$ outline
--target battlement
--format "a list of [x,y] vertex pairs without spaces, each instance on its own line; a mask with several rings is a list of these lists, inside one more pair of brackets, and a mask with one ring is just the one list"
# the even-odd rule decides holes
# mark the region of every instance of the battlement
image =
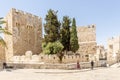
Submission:
[[27,12],[24,12],[24,11],[13,8],[12,7],[11,12],[23,15],[26,15],[33,18],[40,19],[42,18],[40,17]]
[[83,26],[77,27],[77,31],[80,32],[95,32],[96,30],[96,26],[92,24],[92,25]]
[[83,26],[78,27],[80,28],[91,28],[96,29],[96,25],[95,24],[90,24],[92,25]]
[[[59,59],[57,55],[47,55],[43,54],[37,55],[28,54],[26,55],[27,54],[20,56],[15,56],[11,57],[10,62],[17,63],[42,63],[40,62],[47,63],[59,63]],[[64,55],[62,62],[65,63],[76,63],[77,59],[78,60],[81,62],[88,62],[89,61],[89,57],[85,57],[85,55]],[[80,58],[83,57],[85,58]]]
[[96,29],[95,25],[91,24],[93,25],[84,26],[80,27],[77,27],[77,33],[79,42],[83,42],[96,41]]

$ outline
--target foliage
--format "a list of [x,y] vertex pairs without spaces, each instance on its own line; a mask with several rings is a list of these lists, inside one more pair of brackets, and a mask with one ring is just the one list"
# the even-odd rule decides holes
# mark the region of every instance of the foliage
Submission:
[[43,52],[44,53],[49,55],[52,54],[57,54],[58,57],[60,62],[62,62],[62,59],[64,55],[63,55],[62,51],[64,47],[59,41],[57,41],[55,42],[44,43],[42,44]]
[[62,27],[60,31],[61,40],[60,38],[60,40],[64,47],[63,51],[66,50],[64,51],[69,51],[70,49],[70,25],[71,21],[69,17],[68,16],[64,16],[63,18]]
[[58,41],[54,42],[44,43],[42,44],[43,52],[43,53],[48,54],[54,54],[61,53],[62,49],[63,49],[63,45]]
[[[71,27],[71,20],[68,16],[64,16],[63,18],[62,25],[62,27],[61,24],[58,20],[57,15],[57,10],[55,13],[55,11],[50,9],[47,14],[45,18],[46,23],[44,25],[44,29],[45,33],[42,45],[43,51],[43,53],[48,54],[57,54],[57,55],[59,58],[60,62],[61,62],[64,55],[64,51],[71,51],[76,52],[78,49],[79,48],[78,41],[77,33],[76,28],[76,24],[75,19],[73,19],[72,24],[72,30]],[[61,30],[60,27],[60,25],[61,26]],[[71,28],[71,32],[70,30]]]
[[71,50],[72,52],[76,52],[79,48],[78,40],[76,28],[76,22],[75,18],[73,18],[71,30],[70,41]]
[[61,54],[64,47],[61,43],[60,41],[59,43],[60,37],[60,25],[62,24],[58,21],[57,14],[57,10],[56,12],[50,9],[48,12],[48,14],[47,14],[45,19],[46,21],[45,25],[44,23],[44,27],[45,33],[44,38],[42,46],[43,50],[43,53],[48,54],[57,54],[60,60],[61,62],[62,60],[63,55],[61,55]]
[[[1,33],[11,35],[13,35],[9,32],[7,32],[9,31],[3,28],[2,27],[3,24],[6,23],[3,19],[4,18],[0,18],[0,34],[3,34]],[[6,43],[2,37],[0,35],[0,45],[6,47],[7,47]]]
[[48,42],[54,42],[58,40],[59,40],[60,34],[59,35],[60,29],[60,25],[61,25],[59,21],[58,22],[57,14],[57,10],[56,12],[50,9],[48,12],[48,14],[47,14],[45,19],[46,23],[44,24],[45,36],[44,35],[45,39],[44,41],[47,43]]

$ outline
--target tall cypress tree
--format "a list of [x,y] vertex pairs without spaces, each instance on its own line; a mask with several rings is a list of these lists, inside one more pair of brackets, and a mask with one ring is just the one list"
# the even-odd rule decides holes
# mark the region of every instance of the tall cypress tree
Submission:
[[79,48],[78,40],[76,28],[76,21],[74,17],[72,21],[71,33],[69,34],[71,34],[70,37],[70,43],[71,51],[75,53]]
[[63,44],[64,48],[63,50],[65,51],[69,51],[70,49],[70,25],[71,21],[69,17],[68,16],[64,16],[63,19],[61,31],[60,30],[61,36],[61,43]]
[[47,43],[50,42],[54,42],[60,39],[60,22],[58,20],[57,16],[57,12],[54,11],[50,9],[48,12],[48,14],[47,14],[45,19],[46,21],[45,25],[44,23],[45,37],[44,35],[45,39],[44,41]]

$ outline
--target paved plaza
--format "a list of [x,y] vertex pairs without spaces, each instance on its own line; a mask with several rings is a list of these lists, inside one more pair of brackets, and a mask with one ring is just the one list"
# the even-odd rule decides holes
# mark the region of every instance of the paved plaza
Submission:
[[7,70],[1,70],[0,73],[0,80],[120,80],[120,68],[118,67],[110,67],[108,68],[96,68],[93,70],[89,69],[75,70],[67,70],[51,69],[21,69],[13,70],[9,71],[11,70],[5,71]]

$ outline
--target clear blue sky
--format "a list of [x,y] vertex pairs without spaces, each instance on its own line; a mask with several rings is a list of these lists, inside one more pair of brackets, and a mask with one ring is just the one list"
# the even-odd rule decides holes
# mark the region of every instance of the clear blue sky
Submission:
[[62,17],[66,15],[70,16],[71,18],[75,17],[76,18],[77,26],[87,25],[92,24],[96,24],[96,30],[97,42],[98,44],[102,43],[102,44],[106,45],[107,41],[107,39],[113,36],[117,36],[120,35],[120,0],[1,0],[0,3],[0,15],[1,17],[6,15],[11,8],[14,8],[19,9],[24,11],[29,12],[36,15],[41,16],[44,21],[44,19],[46,14],[49,9],[58,10],[58,16],[61,21],[62,19]]

